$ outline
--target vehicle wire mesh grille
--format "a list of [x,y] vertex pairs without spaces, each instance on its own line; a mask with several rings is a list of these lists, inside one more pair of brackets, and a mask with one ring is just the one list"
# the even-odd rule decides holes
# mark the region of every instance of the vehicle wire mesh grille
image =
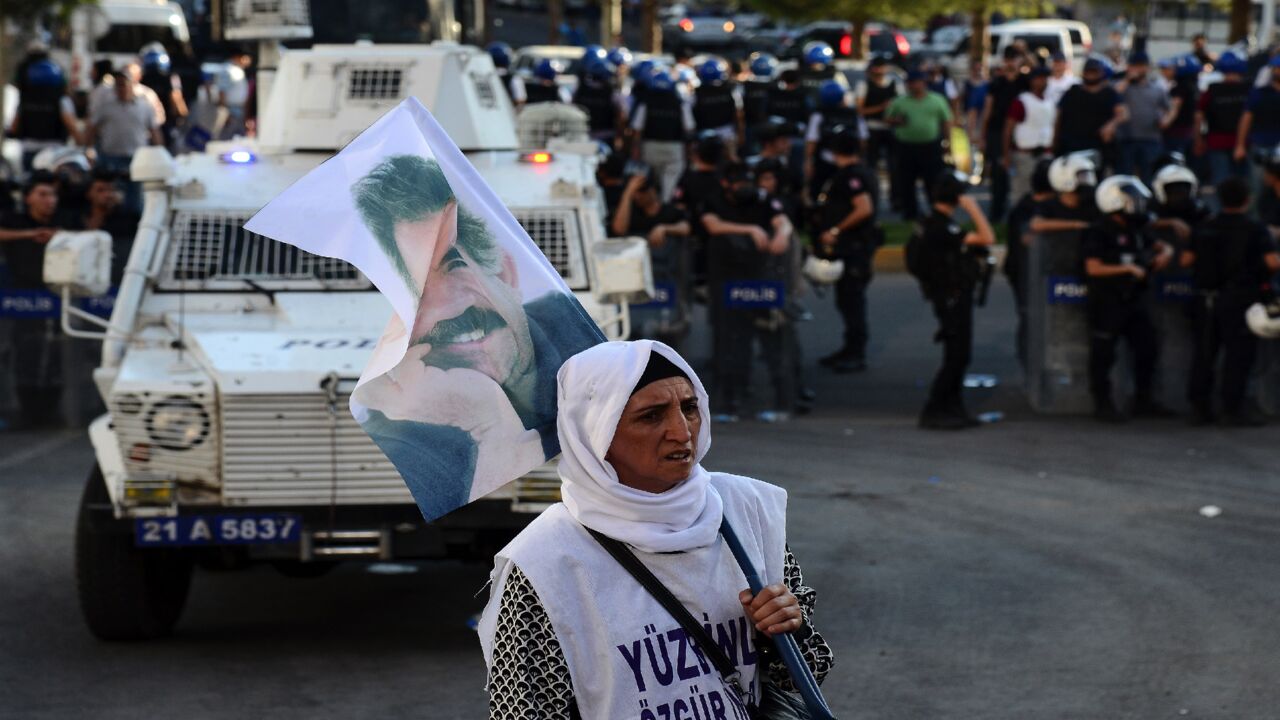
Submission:
[[[394,467],[350,414],[347,395],[339,396],[336,412],[337,429],[333,432],[326,398],[320,394],[296,395],[228,395],[223,395],[223,501],[229,505],[327,505],[334,496],[338,504],[413,503],[412,496]],[[336,490],[333,485],[333,468],[337,469]]]
[[551,138],[559,138],[572,142],[589,141],[589,122],[587,114],[579,108],[559,103],[536,103],[522,107],[517,120],[518,143],[522,149],[531,150],[546,149]]
[[584,260],[581,253],[581,243],[575,213],[570,210],[525,209],[513,208],[512,212],[515,218],[565,281],[571,289],[585,289],[588,284]]
[[497,98],[493,87],[496,79],[496,75],[491,73],[479,73],[473,72],[469,73],[478,101],[483,108],[490,109],[497,107]]
[[230,282],[232,288],[243,287],[245,279],[261,283],[286,283],[317,288],[360,289],[369,287],[369,283],[355,267],[343,260],[318,256],[243,229],[247,216],[197,211],[179,211],[175,216],[173,227],[174,234],[162,287],[190,290],[206,287],[212,289],[221,282]]
[[348,82],[348,98],[352,100],[386,100],[397,99],[401,97],[403,74],[403,68],[375,66],[376,67],[357,67],[350,70]]
[[228,29],[241,29],[279,27],[311,27],[310,6],[307,0],[229,0],[224,5],[226,12],[225,16]]

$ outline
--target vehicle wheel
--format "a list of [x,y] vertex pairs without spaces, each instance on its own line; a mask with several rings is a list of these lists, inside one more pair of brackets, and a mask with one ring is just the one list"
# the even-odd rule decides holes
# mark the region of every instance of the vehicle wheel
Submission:
[[297,560],[276,560],[271,563],[275,570],[282,575],[290,578],[307,579],[322,577],[334,569],[339,563],[331,561],[315,561],[305,562]]
[[131,527],[113,518],[110,512],[110,502],[101,470],[96,467],[89,475],[81,501],[77,522],[75,544],[75,566],[78,592],[82,613],[91,632],[102,640],[125,641],[152,639],[168,634],[182,612],[189,590],[192,568],[190,557],[180,550],[165,548],[135,548]]

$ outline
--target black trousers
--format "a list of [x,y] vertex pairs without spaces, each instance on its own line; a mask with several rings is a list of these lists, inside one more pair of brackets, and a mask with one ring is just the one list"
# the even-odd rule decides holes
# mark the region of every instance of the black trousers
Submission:
[[942,412],[963,409],[962,397],[963,381],[971,359],[973,338],[973,292],[965,290],[944,298],[932,299],[933,309],[940,326],[935,339],[943,344],[942,364],[933,381],[925,412]]
[[1194,352],[1188,384],[1188,399],[1196,409],[1210,410],[1212,406],[1211,396],[1215,382],[1215,369],[1222,356],[1221,398],[1223,411],[1230,413],[1242,411],[1249,378],[1255,358],[1258,338],[1246,327],[1245,314],[1248,304],[1228,300],[1212,302],[1198,297],[1192,309],[1195,337]]
[[[900,196],[897,190],[897,157],[895,149],[895,138],[891,129],[871,129],[869,133],[869,138],[865,146],[865,156],[868,167],[878,176],[880,161],[884,160],[889,181],[888,196],[892,198],[895,205],[900,202]],[[877,207],[882,206],[883,194],[877,181],[875,190]]]
[[897,142],[896,147],[899,172],[896,183],[900,193],[901,211],[903,218],[907,220],[916,219],[920,213],[917,198],[916,182],[921,181],[924,185],[926,198],[928,198],[931,184],[944,167],[941,140],[919,143]]
[[987,170],[990,183],[990,221],[994,223],[1001,221],[1007,210],[1009,202],[1010,180],[1008,172],[1004,167],[1002,162],[1003,152],[1003,135],[994,135],[986,137],[986,151],[983,158],[984,166]]
[[869,335],[868,326],[866,291],[872,279],[872,267],[870,257],[864,254],[857,257],[844,257],[844,272],[835,285],[835,303],[844,323],[843,348],[858,358],[865,358],[865,351]]
[[1136,398],[1150,401],[1157,357],[1157,341],[1155,329],[1143,298],[1122,301],[1110,300],[1090,302],[1088,309],[1090,328],[1090,357],[1089,366],[1091,391],[1096,403],[1112,402],[1114,397],[1110,377],[1115,360],[1118,341],[1122,339],[1128,342],[1134,361],[1133,374]]
[[752,331],[753,338],[759,341],[760,347],[773,388],[772,410],[789,411],[795,399],[799,357],[795,352],[798,348],[793,325],[782,309],[756,310]]

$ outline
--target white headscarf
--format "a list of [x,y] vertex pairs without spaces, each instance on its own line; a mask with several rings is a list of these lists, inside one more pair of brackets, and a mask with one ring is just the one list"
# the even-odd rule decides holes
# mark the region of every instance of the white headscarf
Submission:
[[[717,538],[723,510],[721,497],[710,484],[710,477],[700,464],[710,447],[708,395],[694,371],[672,348],[652,340],[606,342],[583,351],[565,361],[558,374],[558,433],[562,454],[559,466],[564,504],[572,517],[585,526],[647,552],[683,551],[711,544]],[[605,459],[623,411],[653,352],[659,352],[687,375],[696,393],[702,424],[694,448],[694,465],[688,479],[662,494],[655,494],[622,485],[612,465]]]

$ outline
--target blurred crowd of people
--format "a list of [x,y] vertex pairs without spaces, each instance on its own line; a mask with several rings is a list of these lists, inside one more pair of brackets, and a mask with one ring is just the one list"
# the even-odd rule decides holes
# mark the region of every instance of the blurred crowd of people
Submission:
[[[44,307],[39,299],[46,294],[42,271],[45,246],[58,230],[101,230],[111,235],[113,247],[112,285],[118,284],[132,244],[141,209],[141,194],[136,183],[129,182],[129,166],[139,147],[162,145],[172,152],[200,151],[209,140],[243,135],[251,129],[253,109],[249,54],[237,51],[219,74],[207,73],[198,87],[184,88],[163,46],[155,42],[140,48],[137,58],[117,68],[105,59],[92,66],[93,88],[76,96],[69,89],[67,70],[52,59],[47,46],[34,41],[16,68],[12,83],[18,92],[18,105],[5,135],[21,142],[20,183],[0,187],[0,290],[16,308]],[[40,313],[17,312],[3,320],[7,337],[0,344],[7,376],[0,385],[12,388],[16,414],[7,425],[23,427],[57,422],[63,380],[60,357],[64,345],[57,319]]]
[[[1008,239],[1005,266],[1018,303],[1018,356],[1026,362],[1027,249],[1033,237],[1064,238],[1077,250],[1076,270],[1088,288],[1089,384],[1098,419],[1112,422],[1172,415],[1152,389],[1159,343],[1150,314],[1149,274],[1183,272],[1195,289],[1186,314],[1197,345],[1187,392],[1194,421],[1254,425],[1264,420],[1245,394],[1258,339],[1244,322],[1247,309],[1268,299],[1268,282],[1280,268],[1276,245],[1280,157],[1269,150],[1280,143],[1280,56],[1266,61],[1256,84],[1243,57],[1193,52],[1152,65],[1143,53],[1132,53],[1121,71],[1099,57],[1088,59],[1079,78],[1063,56],[1040,57],[1015,42],[989,74],[980,63],[961,87],[932,62],[902,72],[884,58],[873,58],[853,86],[834,64],[831,47],[813,41],[795,68],[759,53],[744,63],[679,54],[670,66],[589,45],[573,83],[562,83],[556,60],[542,60],[529,81],[510,74],[511,49],[500,44],[488,48],[515,104],[573,103],[587,112],[591,135],[610,149],[600,172],[613,234],[646,237],[653,252],[659,300],[633,309],[635,333],[679,345],[688,333],[691,303],[706,302],[712,334],[711,375],[718,421],[736,421],[746,406],[753,357],[763,356],[774,389],[757,418],[774,422],[808,410],[815,396],[806,381],[795,324],[810,316],[805,295],[813,287],[828,287],[844,322],[843,340],[818,362],[838,374],[867,370],[867,288],[888,217],[912,221],[905,257],[937,317],[944,359],[920,419],[923,428],[958,429],[977,426],[960,397],[972,343],[972,307],[986,294],[998,224]],[[1131,346],[1133,397],[1118,397],[1110,378],[1121,341]],[[972,156],[965,173],[956,170],[958,130],[972,138]],[[978,183],[991,193],[986,210],[973,197]],[[1250,163],[1249,147],[1270,151]]]

